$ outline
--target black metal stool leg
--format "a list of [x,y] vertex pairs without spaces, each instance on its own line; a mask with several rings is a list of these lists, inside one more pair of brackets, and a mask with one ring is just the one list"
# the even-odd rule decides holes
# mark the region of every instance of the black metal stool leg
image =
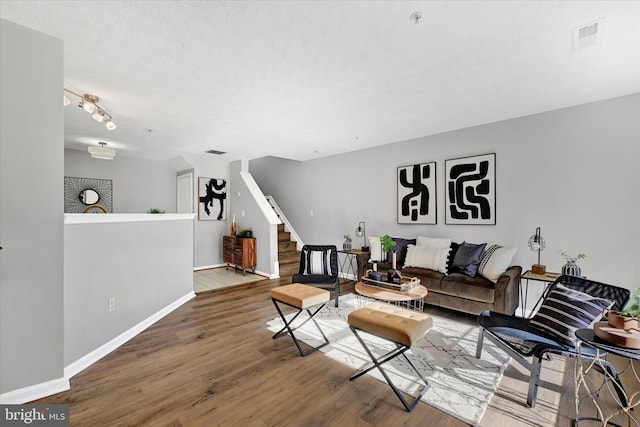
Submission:
[[[378,369],[401,402],[409,413],[419,402],[429,386],[428,382],[404,353],[411,347],[395,342],[396,348],[390,351],[384,355],[377,358],[370,350],[358,332],[358,330],[351,325],[350,328],[373,362],[360,369],[350,377],[350,380],[354,380],[374,368]],[[408,402],[389,377],[381,365],[400,355],[403,355],[413,370],[417,373],[419,378],[424,382],[424,386],[420,388],[419,393],[413,397],[412,402]]]
[[[272,301],[285,325],[282,329],[274,334],[272,338],[275,339],[283,335],[290,335],[293,340],[295,345],[302,357],[314,352],[327,345],[329,341],[317,322],[314,317],[327,303],[327,302],[303,309],[272,298]],[[318,346],[314,347],[310,345],[311,349],[304,351],[301,346],[299,341],[293,332],[298,329],[309,321],[311,320],[319,331],[325,341]],[[284,304],[297,309],[299,310],[288,322],[278,303]],[[307,311],[309,317],[300,324],[293,328],[291,326],[298,316],[305,310]],[[315,311],[310,311],[315,308]]]

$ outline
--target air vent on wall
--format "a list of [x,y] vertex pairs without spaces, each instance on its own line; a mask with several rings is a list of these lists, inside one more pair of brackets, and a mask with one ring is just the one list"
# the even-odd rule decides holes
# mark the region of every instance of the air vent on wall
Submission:
[[220,155],[225,154],[226,152],[215,150],[211,149],[213,150],[209,150],[205,152],[211,154]]
[[605,18],[603,17],[595,21],[573,28],[573,51],[579,50],[599,44],[602,41],[604,29],[604,24]]

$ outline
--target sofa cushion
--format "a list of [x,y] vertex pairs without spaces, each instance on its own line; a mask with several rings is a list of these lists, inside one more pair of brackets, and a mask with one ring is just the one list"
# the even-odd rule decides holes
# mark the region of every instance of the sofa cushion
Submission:
[[415,243],[417,246],[433,248],[437,249],[440,248],[449,248],[452,242],[451,239],[443,238],[434,238],[428,237],[418,236]]
[[495,284],[491,281],[480,276],[472,278],[467,275],[460,273],[453,273],[443,278],[440,287],[440,292],[446,294],[477,301],[489,303],[493,303],[495,298]]
[[439,248],[439,249],[409,245],[408,248],[405,263],[406,267],[417,267],[434,270],[443,273],[447,273],[446,264],[450,248]]
[[598,298],[585,293],[570,289],[560,284],[556,284],[545,299],[539,310],[531,320],[530,324],[541,328],[559,337],[561,341],[569,345],[574,345],[578,342],[575,333],[577,329],[592,328],[595,322],[599,320],[602,316],[603,309],[613,307],[614,301]]
[[477,273],[480,262],[481,262],[483,253],[486,243],[478,244],[473,244],[463,241],[460,245],[453,260],[452,271],[462,273],[470,277],[475,277]]
[[396,242],[396,246],[392,250],[388,252],[386,261],[391,264],[392,260],[392,251],[396,251],[396,266],[399,270],[404,265],[407,253],[407,247],[409,244],[414,245],[416,244],[416,239],[407,239],[396,237],[391,238]]
[[517,247],[505,247],[495,244],[487,245],[478,269],[478,274],[494,282],[504,273],[511,264],[513,258],[517,250]]
[[416,277],[421,280],[421,285],[427,288],[429,291],[438,290],[441,288],[441,282],[445,275],[445,274],[438,272],[434,270],[426,269],[422,268],[410,267],[405,266],[402,270],[402,274],[404,278]]

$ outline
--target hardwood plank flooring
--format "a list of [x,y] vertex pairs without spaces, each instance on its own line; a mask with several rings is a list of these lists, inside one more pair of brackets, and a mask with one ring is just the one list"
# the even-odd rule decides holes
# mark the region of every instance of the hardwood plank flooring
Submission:
[[[173,426],[402,426],[429,426],[458,427],[466,424],[426,404],[418,404],[410,414],[406,412],[388,385],[366,376],[350,383],[351,369],[317,352],[302,359],[288,336],[273,341],[265,323],[278,316],[269,298],[269,289],[291,281],[269,280],[201,293],[115,351],[71,379],[71,390],[42,399],[34,403],[70,403],[70,422],[72,426],[109,426],[132,425]],[[510,365],[482,421],[482,426],[569,426],[574,415],[573,390],[573,361],[556,358],[543,368],[542,384],[536,409],[525,406],[528,375],[516,366]],[[426,311],[453,318],[462,322],[475,323],[475,317],[427,306]],[[344,286],[344,293],[352,292],[352,286]]]

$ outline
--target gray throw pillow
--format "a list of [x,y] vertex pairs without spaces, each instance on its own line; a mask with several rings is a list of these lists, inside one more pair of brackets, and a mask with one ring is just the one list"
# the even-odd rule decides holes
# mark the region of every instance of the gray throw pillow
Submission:
[[472,244],[463,241],[459,246],[452,263],[452,271],[461,273],[471,277],[475,277],[477,273],[483,254],[486,243],[478,244]]

